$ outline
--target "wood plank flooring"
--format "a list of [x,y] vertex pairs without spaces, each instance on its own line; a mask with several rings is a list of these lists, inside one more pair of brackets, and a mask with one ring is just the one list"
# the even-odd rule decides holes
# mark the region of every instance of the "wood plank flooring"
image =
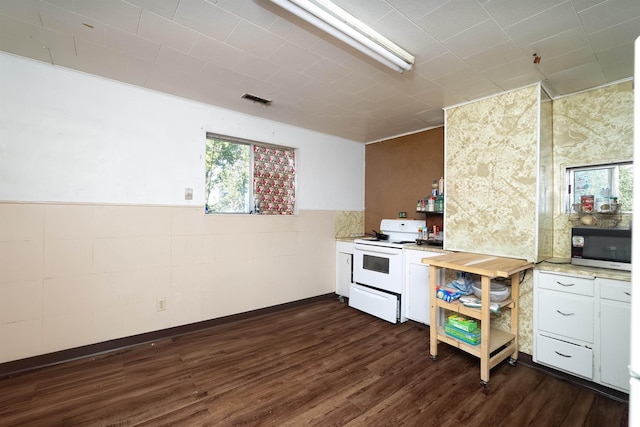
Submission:
[[504,362],[493,369],[488,389],[480,386],[479,360],[447,345],[440,345],[437,362],[430,360],[428,350],[428,327],[412,322],[394,325],[348,307],[346,303],[327,299],[255,318],[217,326],[209,329],[117,352],[70,362],[0,379],[0,426],[303,426],[626,426],[628,422],[628,405],[522,365],[513,367]]

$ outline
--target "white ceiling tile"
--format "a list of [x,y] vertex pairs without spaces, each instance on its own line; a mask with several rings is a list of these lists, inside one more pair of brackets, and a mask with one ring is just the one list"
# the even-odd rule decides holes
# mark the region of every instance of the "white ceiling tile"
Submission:
[[348,69],[336,63],[331,62],[327,60],[322,60],[315,63],[305,70],[304,74],[327,84],[330,84],[336,81],[350,71]]
[[151,73],[153,69],[157,66],[154,62],[150,61],[143,60],[138,58],[130,57],[128,62],[126,71],[129,78],[132,83],[145,87],[146,81],[148,77]]
[[166,46],[161,46],[157,56],[156,63],[161,67],[167,69],[179,69],[182,74],[189,75],[198,75],[204,67],[206,63],[204,60],[191,56]]
[[215,5],[203,0],[191,0],[180,2],[174,18],[174,21],[221,41],[225,41],[228,36],[238,23],[240,18]]
[[194,57],[201,59],[208,62],[213,62],[226,67],[229,68],[238,62],[243,53],[239,50],[219,41],[206,36],[200,35],[195,42],[189,54]]
[[416,73],[423,75],[432,80],[441,78],[446,75],[469,67],[469,65],[458,57],[452,53],[448,52],[431,60],[422,62],[416,66]]
[[597,58],[604,63],[612,63],[627,62],[631,66],[633,65],[634,51],[634,43],[627,43],[622,45],[596,53]]
[[383,35],[404,49],[408,51],[416,57],[416,62],[427,60],[439,55],[445,53],[445,48],[430,35],[417,25],[406,17],[399,13],[394,11],[381,18],[377,24],[386,29]]
[[514,77],[535,73],[536,67],[531,58],[521,58],[512,62],[487,70],[483,74],[489,79],[499,84],[499,83]]
[[481,72],[513,61],[524,56],[524,54],[520,48],[515,45],[512,41],[507,41],[490,47],[490,48],[465,58],[464,61],[470,66]]
[[288,13],[283,16],[288,19],[278,18],[269,29],[270,31],[288,41],[306,49],[315,44],[318,38],[326,36],[322,31],[291,14]]
[[453,90],[457,87],[464,81],[466,85],[473,81],[477,81],[481,80],[485,78],[482,74],[470,68],[466,68],[457,72],[449,74],[439,79],[434,82],[446,89]]
[[505,33],[497,26],[493,20],[487,20],[477,25],[442,42],[448,48],[455,54],[462,58],[472,56],[488,49],[496,45],[506,42],[508,39]]
[[565,2],[532,17],[505,28],[506,33],[520,46],[527,46],[556,34],[564,32],[580,26],[578,17],[570,2]]
[[[252,2],[233,0],[218,0],[216,4],[221,8],[239,17],[263,28],[268,29],[277,20],[277,14],[266,8],[260,7],[256,7]],[[275,5],[274,6],[273,10],[279,11]]]
[[44,27],[75,36],[98,45],[104,45],[105,24],[91,19],[52,5],[42,3],[39,9],[39,11]]
[[552,86],[555,91],[562,94],[567,94],[582,90],[585,86],[591,88],[601,86],[607,82],[598,64],[590,63],[571,69],[567,69],[551,75],[547,76],[552,83]]
[[589,63],[596,63],[597,61],[596,57],[589,47],[585,47],[574,51],[548,59],[542,59],[538,67],[540,71],[546,75],[553,74],[567,68],[572,68]]
[[[416,20],[416,24],[436,39],[444,40],[454,35],[462,32],[486,20],[490,17],[483,7],[478,4],[475,0],[460,0],[446,3],[440,7],[426,15]],[[457,16],[455,20],[450,19],[451,16]]]
[[105,46],[126,52],[132,56],[142,59],[153,61],[156,57],[160,48],[160,43],[152,41],[118,29],[110,26],[106,26],[105,39]]
[[226,85],[232,86],[238,83],[241,79],[241,74],[213,63],[207,63],[200,74],[202,80],[207,82],[211,85],[227,86]]
[[176,13],[180,0],[125,0],[129,3],[134,4],[139,7],[146,10],[154,13],[168,19],[173,19]]
[[168,19],[173,19],[178,6],[180,0],[127,0],[127,2],[139,6],[139,7]]
[[238,24],[227,38],[225,43],[237,48],[250,53],[263,59],[270,57],[278,48],[284,44],[285,40],[247,21],[242,20]]
[[456,93],[462,96],[468,100],[473,100],[481,98],[500,92],[503,89],[487,78],[480,79],[468,82],[463,81],[452,90]]
[[238,61],[230,68],[236,72],[250,76],[259,80],[267,80],[283,67],[270,62],[266,62],[259,58],[246,52],[245,54],[241,55]]
[[572,2],[577,12],[579,12],[586,9],[607,1],[608,0],[572,0]]
[[393,6],[404,15],[414,20],[418,19],[449,1],[450,0],[387,0],[387,2]]
[[303,71],[308,68],[317,61],[321,59],[318,55],[307,50],[293,43],[287,41],[274,52],[268,59],[272,62],[279,64],[292,70]]
[[241,75],[239,81],[231,87],[237,90],[238,98],[245,93],[250,93],[262,97],[269,99],[273,97],[273,95],[278,88],[273,84],[250,77],[251,76]]
[[75,11],[74,9],[73,0],[40,0],[42,1],[71,11]]
[[[325,61],[330,58],[330,62],[341,64],[347,63],[353,56],[364,58],[369,58],[365,54],[360,52],[354,48],[333,37],[328,35],[318,40],[314,44],[309,47],[309,51],[320,57]],[[315,64],[309,64],[310,66]]]
[[359,20],[368,25],[386,37],[384,33],[384,29],[379,27],[376,23],[381,18],[393,10],[385,0],[368,0],[364,2],[361,0],[333,0],[334,3]]
[[[72,68],[89,73],[121,81],[126,81],[127,72],[129,57],[124,53],[102,46],[96,45],[90,42],[80,39],[76,39],[76,52],[75,63]],[[66,59],[74,60],[71,57]]]
[[565,0],[489,0],[483,3],[483,7],[486,9],[499,25],[506,27],[525,20],[529,18],[564,2],[571,3]]
[[[47,49],[43,48],[42,44],[32,39],[22,37],[11,34],[6,35],[1,33],[0,40],[0,50],[17,55],[52,64],[54,63],[52,57]],[[4,22],[0,19],[0,25]]]
[[165,18],[143,9],[137,34],[147,39],[155,41],[184,52],[188,52],[197,38],[199,33]]
[[298,87],[305,87],[308,83],[308,77],[298,72],[288,68],[283,67],[278,70],[274,73],[268,79],[268,83],[272,84],[278,87],[285,88],[293,86]]
[[74,8],[77,14],[89,17],[131,33],[136,33],[141,13],[141,8],[121,1],[113,0],[109,1],[99,0],[74,0]]
[[621,80],[630,79],[628,70],[633,66],[632,61],[627,57],[620,61],[607,63],[602,66],[602,70],[604,75],[608,82],[612,82]]
[[632,40],[640,36],[640,17],[622,23],[605,29],[604,30],[589,34],[588,38],[592,48],[596,53],[628,43],[629,40]]
[[35,0],[4,0],[0,2],[0,15],[4,15],[32,24],[41,25],[41,22],[38,13]]
[[640,16],[640,1],[636,0],[609,0],[580,12],[579,16],[586,34],[597,32]]
[[572,29],[565,31],[523,47],[524,52],[528,55],[533,56],[533,53],[536,53],[544,59],[552,58],[584,47],[588,47],[589,45],[588,39],[581,28],[572,28]]

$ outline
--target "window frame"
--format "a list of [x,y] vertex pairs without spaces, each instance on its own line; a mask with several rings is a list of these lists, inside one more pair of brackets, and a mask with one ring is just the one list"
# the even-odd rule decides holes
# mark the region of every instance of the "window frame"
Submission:
[[[245,145],[249,146],[249,202],[251,206],[248,212],[230,212],[208,211],[208,200],[205,200],[205,214],[221,214],[225,215],[232,214],[244,215],[249,214],[257,214],[270,216],[276,216],[297,215],[297,209],[298,172],[297,168],[298,149],[288,146],[268,143],[225,135],[212,132],[206,132],[205,137],[205,153],[207,141],[215,139],[234,144]],[[293,154],[293,193],[294,193],[292,210],[291,214],[281,213],[265,213],[258,209],[255,202],[257,189],[255,183],[255,147],[285,151],[291,151]],[[205,186],[206,186],[207,165],[205,160]],[[205,187],[205,196],[207,195]]]
[[[566,166],[564,169],[564,185],[563,190],[564,202],[563,207],[564,213],[573,213],[572,205],[579,202],[574,200],[575,188],[575,176],[577,172],[584,172],[592,170],[610,169],[609,173],[609,182],[611,185],[611,196],[620,197],[620,168],[624,166],[633,166],[633,160],[626,160],[607,163],[583,165]],[[629,210],[622,213],[631,213]]]

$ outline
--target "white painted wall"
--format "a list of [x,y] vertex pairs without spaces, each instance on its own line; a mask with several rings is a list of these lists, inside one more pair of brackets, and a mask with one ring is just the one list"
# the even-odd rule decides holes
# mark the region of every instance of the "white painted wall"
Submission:
[[[364,206],[364,147],[361,143],[234,112],[7,54],[0,52],[0,200],[187,205],[202,205],[204,197],[204,168],[205,132],[211,132],[298,148],[298,209],[361,211]],[[194,189],[193,202],[184,201],[184,190],[187,186]]]

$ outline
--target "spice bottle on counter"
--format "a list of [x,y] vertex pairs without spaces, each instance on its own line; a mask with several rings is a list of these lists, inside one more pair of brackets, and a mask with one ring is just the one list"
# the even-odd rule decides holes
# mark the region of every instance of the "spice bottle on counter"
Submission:
[[442,176],[439,180],[438,193],[438,195],[442,195],[444,192],[444,179]]
[[439,185],[437,180],[433,180],[432,187],[432,191],[431,195],[433,196],[437,196],[438,195],[438,191]]

